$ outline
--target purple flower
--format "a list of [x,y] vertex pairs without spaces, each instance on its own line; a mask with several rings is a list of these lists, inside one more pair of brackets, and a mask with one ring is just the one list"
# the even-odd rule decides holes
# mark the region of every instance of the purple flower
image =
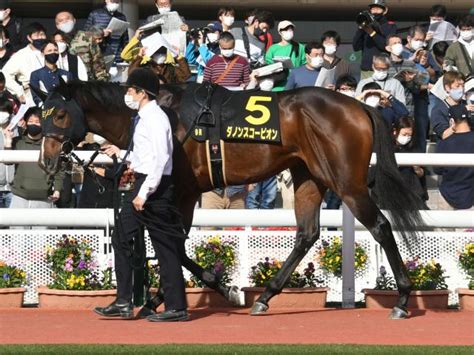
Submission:
[[214,268],[214,269],[217,274],[221,273],[224,269],[224,265],[222,261],[219,260],[215,263]]
[[67,263],[66,263],[64,267],[64,270],[68,272],[72,272],[73,270],[73,268],[71,264]]
[[6,273],[3,274],[3,279],[5,280],[9,280],[10,276]]
[[86,262],[85,264],[84,260],[80,260],[80,261],[77,268],[81,270],[85,268],[86,266]]

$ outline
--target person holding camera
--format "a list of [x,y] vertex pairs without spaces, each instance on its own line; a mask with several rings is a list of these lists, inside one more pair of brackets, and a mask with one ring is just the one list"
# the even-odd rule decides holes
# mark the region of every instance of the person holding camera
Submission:
[[359,27],[353,39],[353,49],[356,51],[362,51],[361,74],[361,79],[365,79],[371,77],[373,73],[372,68],[372,59],[374,55],[378,55],[385,52],[386,41],[389,35],[396,33],[396,25],[393,23],[388,21],[386,17],[388,10],[385,0],[373,0],[369,7],[369,11],[364,11],[359,14],[356,21]]

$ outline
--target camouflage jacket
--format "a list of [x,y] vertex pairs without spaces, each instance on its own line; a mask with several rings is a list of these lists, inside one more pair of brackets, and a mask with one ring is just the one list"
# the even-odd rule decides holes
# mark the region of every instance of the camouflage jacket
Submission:
[[101,50],[98,44],[94,43],[90,34],[85,31],[78,31],[77,33],[71,42],[70,49],[70,53],[77,55],[81,58],[85,65],[87,70],[89,80],[94,80],[107,81],[109,77]]

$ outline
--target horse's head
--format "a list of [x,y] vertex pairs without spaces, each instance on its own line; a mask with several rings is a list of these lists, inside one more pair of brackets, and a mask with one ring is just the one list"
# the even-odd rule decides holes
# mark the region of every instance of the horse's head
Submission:
[[45,100],[42,114],[43,124],[43,140],[40,153],[39,164],[42,169],[51,177],[58,172],[61,166],[62,161],[68,160],[69,155],[73,149],[79,142],[83,140],[87,132],[87,126],[83,111],[76,100],[69,96],[64,96],[59,93],[55,92]]

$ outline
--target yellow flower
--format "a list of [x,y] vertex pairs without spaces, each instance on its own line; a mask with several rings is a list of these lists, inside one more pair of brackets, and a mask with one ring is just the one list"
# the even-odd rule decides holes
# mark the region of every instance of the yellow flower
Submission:
[[359,266],[359,263],[357,262],[354,263],[356,268],[357,267]]
[[21,277],[24,278],[26,277],[26,273],[25,272],[21,272]]
[[361,262],[365,262],[366,260],[366,256],[361,256],[360,258]]
[[339,257],[341,256],[336,256],[335,261],[338,262],[339,262],[341,258]]

